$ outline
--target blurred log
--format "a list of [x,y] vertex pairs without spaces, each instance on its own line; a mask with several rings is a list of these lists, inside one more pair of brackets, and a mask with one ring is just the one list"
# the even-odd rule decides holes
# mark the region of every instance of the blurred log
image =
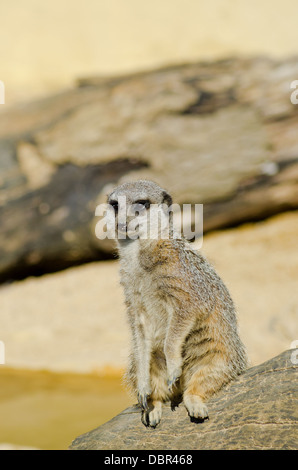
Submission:
[[279,61],[259,58],[246,60],[234,59],[209,63],[189,64],[119,77],[80,79],[77,88],[38,101],[0,110],[0,280],[47,272],[90,260],[104,258],[112,253],[111,245],[104,245],[96,240],[94,233],[94,208],[103,198],[108,185],[140,178],[152,179],[168,189],[178,203],[204,203],[204,231],[227,227],[247,221],[260,219],[284,210],[298,208],[298,141],[297,136],[298,108],[291,103],[291,84],[298,76],[298,62],[296,58]]
[[298,158],[285,161],[276,162],[272,166],[268,166],[268,174],[257,175],[244,183],[239,185],[238,189],[231,197],[218,202],[208,203],[204,205],[204,228],[205,232],[215,229],[225,227],[229,227],[250,221],[257,221],[273,215],[280,212],[297,209],[298,205]]
[[28,192],[0,207],[1,226],[0,231],[0,282],[10,279],[21,279],[29,275],[41,275],[47,272],[52,272],[86,262],[109,258],[114,249],[113,243],[100,246],[95,237],[94,216],[98,194],[103,190],[107,183],[115,184],[119,178],[130,170],[141,168],[143,165],[133,161],[123,160],[100,165],[89,165],[82,168],[72,164],[60,165],[50,183],[37,190]]

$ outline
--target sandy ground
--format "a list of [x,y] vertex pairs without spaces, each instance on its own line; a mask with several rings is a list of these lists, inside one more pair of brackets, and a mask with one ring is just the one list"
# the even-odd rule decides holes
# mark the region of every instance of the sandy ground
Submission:
[[179,0],[124,0],[56,0],[41,2],[37,0],[11,0],[1,4],[0,54],[1,62],[0,79],[6,84],[6,104],[65,88],[72,84],[77,77],[98,74],[114,74],[149,68],[172,63],[239,55],[267,55],[277,57],[296,54],[298,37],[297,21],[298,5],[295,0],[229,0],[189,1]]
[[[38,278],[33,278],[0,287],[0,339],[5,343],[6,363],[8,367],[43,369],[54,371],[95,372],[102,374],[111,374],[124,369],[128,352],[129,336],[122,293],[118,280],[118,261],[94,263]],[[298,211],[278,216],[260,223],[246,225],[239,228],[217,232],[205,237],[202,250],[217,269],[229,288],[238,308],[241,336],[247,348],[252,365],[258,364],[289,348],[292,341],[298,340],[298,253],[297,249]]]
[[204,240],[203,251],[213,263],[229,288],[238,310],[239,323],[241,336],[247,348],[252,365],[258,364],[290,348],[292,342],[298,338],[298,252],[297,248],[298,226],[298,211],[280,215],[266,221],[256,224],[248,224],[236,229],[212,234]]
[[102,262],[71,269],[52,275],[47,275],[41,278],[32,278],[0,288],[1,309],[0,318],[1,326],[1,339],[5,344],[6,365],[19,367],[63,371],[68,370],[80,372],[114,371],[122,367],[127,354],[128,334],[124,312],[122,293],[118,281],[118,266],[116,262]]

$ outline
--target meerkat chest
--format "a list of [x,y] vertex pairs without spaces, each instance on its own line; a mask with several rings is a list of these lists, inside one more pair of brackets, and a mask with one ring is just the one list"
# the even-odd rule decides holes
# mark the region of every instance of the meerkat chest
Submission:
[[137,254],[132,249],[128,256],[121,260],[121,283],[124,289],[125,298],[130,308],[130,315],[133,316],[132,321],[139,324],[150,338],[155,341],[159,342],[164,340],[165,326],[168,322],[168,316],[167,307],[162,300],[158,287],[151,273],[148,273],[140,264]]

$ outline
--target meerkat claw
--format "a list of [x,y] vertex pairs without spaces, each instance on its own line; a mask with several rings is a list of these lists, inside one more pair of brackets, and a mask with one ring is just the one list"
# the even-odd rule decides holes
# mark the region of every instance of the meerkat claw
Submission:
[[144,394],[138,393],[137,399],[138,397],[138,402],[141,406],[143,410],[147,410],[149,409],[148,402],[149,395],[148,394]]
[[207,407],[200,398],[194,395],[188,395],[184,396],[184,404],[188,412],[189,417],[191,421],[192,422],[197,423],[201,423],[209,418],[208,408]]
[[173,392],[173,388],[174,388],[176,384],[178,379],[179,379],[179,377],[175,377],[171,380],[168,380],[167,383],[168,388],[169,392]]
[[179,379],[181,375],[182,371],[183,370],[179,367],[180,368],[176,368],[173,372],[168,375],[167,384],[169,392],[173,392],[173,388],[176,386]]
[[141,421],[147,428],[149,425],[149,416],[147,411],[143,409],[142,412],[141,417]]

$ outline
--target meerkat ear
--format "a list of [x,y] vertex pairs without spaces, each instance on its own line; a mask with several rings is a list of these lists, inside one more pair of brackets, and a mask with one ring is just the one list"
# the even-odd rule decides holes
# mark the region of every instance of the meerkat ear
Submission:
[[166,191],[163,191],[162,196],[163,194],[163,198],[162,202],[163,204],[167,204],[170,207],[172,204],[173,203],[172,198]]

